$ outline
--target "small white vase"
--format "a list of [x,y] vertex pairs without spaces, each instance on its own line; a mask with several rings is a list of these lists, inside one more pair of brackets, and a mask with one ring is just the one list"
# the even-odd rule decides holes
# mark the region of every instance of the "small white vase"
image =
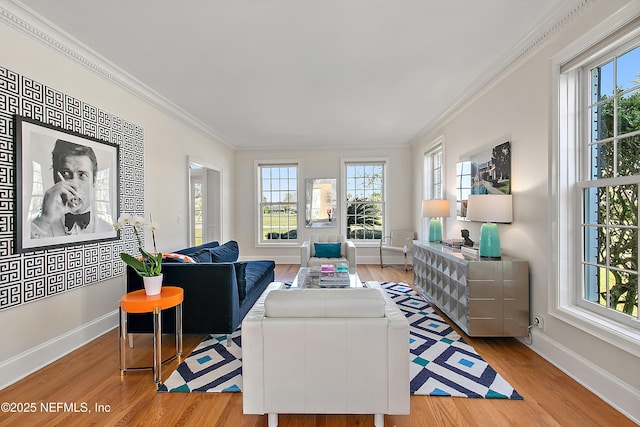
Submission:
[[163,275],[162,273],[157,276],[143,277],[144,286],[146,295],[157,295],[161,293],[162,283],[163,279]]

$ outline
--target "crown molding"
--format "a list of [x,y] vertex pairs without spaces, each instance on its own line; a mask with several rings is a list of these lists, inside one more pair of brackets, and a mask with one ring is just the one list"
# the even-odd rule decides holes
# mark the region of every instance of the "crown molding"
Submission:
[[461,97],[460,100],[445,110],[435,119],[428,123],[415,135],[409,141],[408,145],[415,148],[422,139],[435,127],[443,125],[457,115],[465,104],[476,98],[494,86],[536,52],[546,41],[559,32],[583,13],[602,0],[577,0],[568,5],[562,4],[548,14],[541,20],[540,24],[504,55],[503,61],[498,63],[494,69],[496,71],[484,75],[466,88],[463,92],[466,96]]
[[238,149],[228,139],[152,89],[120,68],[116,66],[99,54],[18,1],[12,0],[4,0],[0,5],[0,20],[23,34],[47,47],[57,53],[71,60],[104,78],[110,82],[155,107],[194,130],[208,137],[215,139],[233,149]]

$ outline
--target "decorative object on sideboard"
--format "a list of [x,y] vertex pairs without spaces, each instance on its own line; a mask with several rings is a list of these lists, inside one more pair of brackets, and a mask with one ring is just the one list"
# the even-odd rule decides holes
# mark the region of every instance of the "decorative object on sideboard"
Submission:
[[471,247],[469,246],[465,246],[463,245],[460,249],[462,256],[473,260],[477,260],[481,257],[479,257],[479,252],[478,248]]
[[433,200],[423,200],[422,205],[422,209],[423,217],[430,217],[431,219],[429,225],[429,241],[434,242],[438,242],[442,241],[442,228],[441,217],[450,217],[450,205],[448,200],[438,199]]
[[463,240],[463,246],[472,247],[473,247],[474,243],[469,237],[469,230],[467,229],[463,229],[462,228],[461,233]]
[[480,221],[484,222],[480,230],[480,240],[479,253],[481,257],[500,258],[501,254],[500,238],[498,228],[496,223],[508,223],[512,222],[512,195],[504,195],[493,194],[489,195],[470,195],[468,201],[467,219],[474,221]]

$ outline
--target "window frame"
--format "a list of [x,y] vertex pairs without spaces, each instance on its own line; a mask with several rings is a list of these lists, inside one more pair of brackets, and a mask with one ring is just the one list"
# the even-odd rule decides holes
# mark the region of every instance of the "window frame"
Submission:
[[[581,270],[582,286],[576,290],[575,305],[610,319],[627,325],[640,331],[640,319],[631,317],[627,314],[621,313],[607,306],[603,306],[598,302],[589,301],[585,295],[586,279],[584,269],[587,264],[595,265],[587,262],[585,253],[587,243],[584,236],[584,231],[587,227],[588,220],[585,216],[586,207],[585,190],[592,189],[601,189],[613,186],[625,186],[636,185],[636,193],[640,187],[640,173],[635,175],[618,175],[611,177],[597,178],[593,176],[592,155],[589,148],[590,144],[607,143],[609,139],[614,144],[632,135],[637,135],[638,131],[625,134],[621,138],[618,133],[616,108],[620,94],[613,94],[608,100],[613,100],[614,108],[614,123],[613,136],[602,140],[592,140],[591,124],[593,119],[590,115],[591,107],[600,103],[592,102],[591,85],[591,71],[618,58],[623,54],[631,50],[640,49],[640,36],[627,42],[618,44],[593,60],[569,72],[576,73],[578,77],[576,89],[580,91],[579,102],[581,134],[579,141],[580,168],[576,185],[580,201],[582,226],[579,234],[583,237],[580,246],[582,251]],[[604,223],[589,223],[598,227],[611,228],[628,228],[621,225],[614,227],[605,220]],[[610,266],[608,261],[609,255],[607,250],[607,260],[604,267],[606,271],[619,269],[615,266]],[[613,160],[613,166],[615,172],[618,161],[616,156]],[[635,273],[636,277],[640,276],[640,272],[636,269]],[[640,229],[640,223],[631,228]],[[632,91],[624,90],[625,95]],[[637,84],[633,91],[639,90]],[[614,153],[618,152],[614,147]]]
[[587,117],[583,107],[586,103],[582,82],[585,78],[579,71],[580,67],[592,63],[595,58],[640,36],[640,25],[622,33],[621,28],[638,20],[640,8],[636,5],[633,9],[606,19],[602,23],[560,52],[551,61],[550,92],[557,94],[551,105],[551,130],[549,198],[549,233],[548,238],[550,243],[548,289],[548,307],[550,315],[625,351],[636,353],[640,352],[640,330],[627,324],[578,304],[578,299],[582,298],[582,260],[583,242],[581,233],[574,232],[581,229],[583,214],[582,189],[577,184],[585,167],[586,156],[581,156],[580,146],[585,131],[583,117]]
[[387,158],[374,157],[366,158],[345,158],[341,159],[341,171],[342,179],[340,200],[342,216],[341,223],[341,233],[345,235],[347,239],[359,246],[379,246],[380,239],[350,239],[347,233],[348,206],[347,195],[347,167],[350,165],[360,164],[361,165],[382,165],[382,200],[381,204],[382,222],[381,237],[386,235],[388,213],[386,200],[387,196],[387,167],[389,162]]
[[[282,247],[286,246],[297,247],[300,243],[300,226],[301,222],[300,203],[301,186],[300,179],[300,162],[297,160],[256,160],[254,169],[256,176],[256,231],[255,235],[256,241],[256,246],[261,247],[275,246]],[[295,239],[266,239],[263,235],[263,209],[262,198],[263,194],[262,177],[262,168],[282,168],[284,167],[294,167],[296,170],[296,183],[295,187],[296,193],[296,211],[295,220],[297,233]]]

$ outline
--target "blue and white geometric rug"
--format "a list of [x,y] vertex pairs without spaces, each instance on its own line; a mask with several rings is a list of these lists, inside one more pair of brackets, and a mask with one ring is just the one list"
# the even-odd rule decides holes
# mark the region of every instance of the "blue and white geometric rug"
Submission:
[[[447,396],[479,398],[523,399],[495,370],[442,319],[426,301],[405,284],[389,282],[380,284],[405,314],[410,324],[410,393],[417,395]],[[239,329],[232,336],[232,345],[227,347],[225,335],[210,335],[184,360],[159,389],[162,392],[240,392],[242,388],[241,365],[241,337]]]

